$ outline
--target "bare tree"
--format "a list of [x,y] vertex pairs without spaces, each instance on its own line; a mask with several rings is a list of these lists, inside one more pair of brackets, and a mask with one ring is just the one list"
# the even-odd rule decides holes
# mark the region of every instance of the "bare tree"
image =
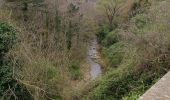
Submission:
[[116,17],[118,17],[120,14],[121,9],[120,8],[122,7],[120,3],[121,3],[121,0],[117,0],[113,1],[114,0],[109,0],[103,1],[101,0],[100,5],[102,7],[107,18],[109,23],[109,27],[112,29],[115,25],[116,27],[116,23],[114,22]]

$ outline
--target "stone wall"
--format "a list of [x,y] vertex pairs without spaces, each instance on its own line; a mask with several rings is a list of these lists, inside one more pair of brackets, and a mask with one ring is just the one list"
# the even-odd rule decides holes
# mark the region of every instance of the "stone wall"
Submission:
[[170,100],[170,72],[169,72],[163,77],[154,85],[142,96],[138,99],[141,100]]

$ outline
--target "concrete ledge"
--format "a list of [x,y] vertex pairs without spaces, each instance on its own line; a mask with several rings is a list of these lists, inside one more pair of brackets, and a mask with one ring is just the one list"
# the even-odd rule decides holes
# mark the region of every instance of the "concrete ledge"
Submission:
[[164,78],[162,78],[153,86],[142,96],[138,99],[141,100],[170,100],[170,72],[169,72],[164,76],[162,77]]

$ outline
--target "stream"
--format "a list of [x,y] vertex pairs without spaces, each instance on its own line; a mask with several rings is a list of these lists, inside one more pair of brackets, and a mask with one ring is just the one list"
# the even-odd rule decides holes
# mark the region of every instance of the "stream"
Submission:
[[94,37],[90,42],[88,53],[87,59],[88,61],[89,66],[90,64],[90,71],[91,79],[93,80],[99,76],[100,76],[102,72],[101,67],[102,66],[98,63],[97,62],[98,59],[100,59],[99,52],[97,50],[97,45],[98,45],[97,41],[97,37]]

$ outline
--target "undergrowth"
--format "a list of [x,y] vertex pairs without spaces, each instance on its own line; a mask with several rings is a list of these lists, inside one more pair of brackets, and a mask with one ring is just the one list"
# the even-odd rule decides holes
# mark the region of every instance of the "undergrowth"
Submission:
[[[87,91],[90,93],[84,93],[84,99],[87,100],[136,100],[148,89],[154,84],[164,75],[170,70],[170,50],[169,52],[170,44],[170,40],[169,42],[170,37],[168,28],[170,24],[163,21],[168,21],[170,15],[167,13],[170,12],[166,10],[170,4],[168,1],[151,1],[149,7],[145,8],[145,11],[140,12],[136,12],[135,15],[131,16],[129,20],[121,24],[116,28],[111,31],[110,32],[109,27],[100,27],[102,28],[98,34],[100,42],[102,46],[102,52],[108,60],[107,64],[109,68],[107,67],[106,71],[103,76],[90,84],[86,86],[90,87]],[[153,17],[157,15],[158,13],[159,17]],[[115,34],[117,34],[116,36],[115,38]]]

